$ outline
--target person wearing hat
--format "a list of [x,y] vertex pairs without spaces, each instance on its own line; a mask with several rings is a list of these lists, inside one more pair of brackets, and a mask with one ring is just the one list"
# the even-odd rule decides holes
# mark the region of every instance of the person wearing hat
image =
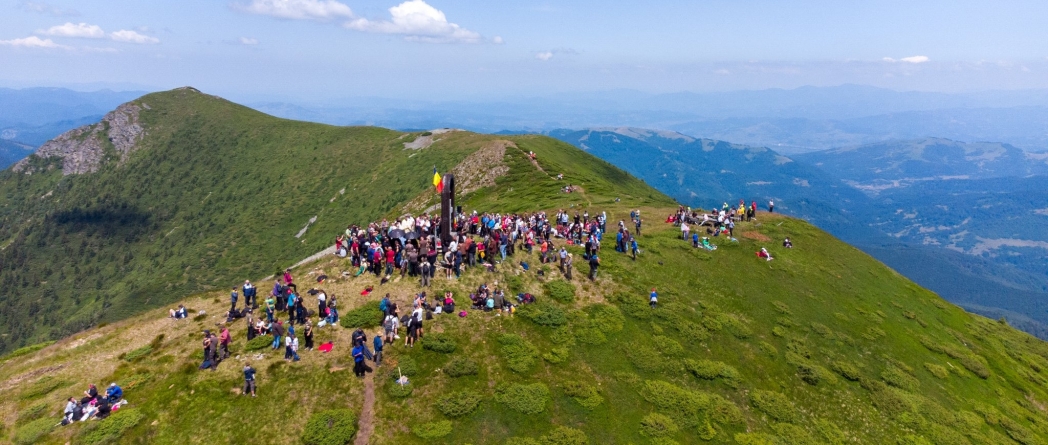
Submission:
[[106,392],[106,400],[111,404],[116,402],[123,398],[122,388],[120,387],[114,382],[108,388]]

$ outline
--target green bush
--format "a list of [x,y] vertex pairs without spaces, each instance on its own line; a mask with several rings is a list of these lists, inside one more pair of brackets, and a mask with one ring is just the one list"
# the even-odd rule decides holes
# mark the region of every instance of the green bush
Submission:
[[258,336],[247,342],[244,348],[244,352],[251,352],[263,350],[272,346],[273,338],[267,335],[261,335],[263,336]]
[[919,380],[907,374],[902,370],[894,366],[888,366],[881,374],[881,378],[888,384],[895,387],[913,392],[918,391],[920,384]]
[[640,432],[643,436],[650,437],[660,437],[674,434],[679,431],[679,427],[673,419],[665,415],[657,413],[650,413],[641,420]]
[[573,303],[575,299],[575,289],[574,285],[564,280],[552,280],[545,283],[545,290],[548,297],[553,300],[567,304]]
[[946,379],[949,375],[949,371],[944,367],[940,365],[929,363],[925,363],[924,365],[927,370],[936,377],[940,379]]
[[734,388],[740,383],[741,378],[737,370],[733,367],[722,362],[707,360],[702,360],[684,359],[684,365],[685,369],[698,378],[707,380],[724,379],[725,383]]
[[519,276],[514,275],[510,275],[505,278],[505,287],[509,290],[508,294],[512,295],[516,295],[524,292],[524,284],[522,280]]
[[792,402],[783,394],[777,392],[761,390],[754,390],[749,395],[749,399],[750,403],[753,407],[769,416],[771,419],[782,422],[794,422],[798,420],[798,413]]
[[448,361],[442,370],[450,377],[455,378],[470,375],[476,375],[479,369],[476,361],[468,357],[462,356],[457,356]]
[[563,383],[563,388],[566,395],[572,398],[583,407],[588,409],[592,409],[600,405],[604,400],[595,387],[578,381],[567,381]]
[[48,403],[43,402],[19,411],[15,426],[20,426],[36,420],[45,415],[48,407]]
[[798,374],[804,382],[814,386],[824,381],[831,383],[836,383],[836,378],[834,374],[822,367],[809,362],[804,362],[797,364]]
[[564,347],[552,347],[546,352],[548,353],[542,355],[542,358],[548,362],[554,364],[558,364],[566,361],[569,356],[569,352],[568,348]]
[[122,355],[122,359],[128,362],[133,362],[149,355],[153,352],[153,345],[146,345],[144,346],[128,352]]
[[445,394],[438,399],[437,408],[445,415],[452,418],[465,416],[473,412],[479,405],[482,399],[481,394],[470,390],[463,390]]
[[135,426],[145,418],[144,414],[133,408],[122,408],[105,419],[90,424],[81,431],[79,443],[87,445],[96,445],[108,443],[116,441],[121,437],[123,433]]
[[514,384],[504,387],[500,387],[496,389],[496,400],[501,403],[514,410],[523,414],[537,414],[545,411],[546,406],[550,399],[550,392],[546,385],[541,383],[535,383],[531,384]]
[[703,413],[709,410],[713,405],[713,398],[706,394],[700,392],[687,390],[665,381],[645,381],[641,392],[642,397],[672,417],[679,423],[689,428],[697,428],[704,417]]
[[20,445],[31,445],[36,443],[44,436],[50,433],[59,422],[58,420],[49,418],[40,418],[24,425],[18,428],[14,437],[14,443]]
[[839,360],[831,363],[831,368],[832,370],[846,379],[852,381],[858,381],[861,376],[861,373],[857,367],[851,363],[843,360]]
[[443,437],[449,435],[453,430],[451,421],[444,420],[443,421],[439,421],[421,424],[415,426],[411,428],[412,432],[417,436],[423,439],[434,439]]
[[539,442],[543,445],[585,445],[589,444],[588,438],[583,431],[565,426],[558,426],[548,434],[541,437]]
[[538,349],[533,345],[518,335],[512,334],[505,334],[500,336],[498,340],[501,345],[501,351],[507,362],[507,366],[513,371],[519,373],[524,373],[530,371],[537,361],[539,354]]
[[449,335],[444,333],[433,333],[425,336],[422,341],[423,349],[430,350],[435,352],[448,354],[454,352],[456,348],[456,345]]
[[603,332],[590,320],[584,320],[574,327],[575,339],[577,339],[579,343],[587,345],[598,345],[606,342],[607,338]]
[[818,419],[815,423],[816,430],[820,433],[827,443],[831,445],[844,445],[848,440],[847,436],[844,434],[836,424],[828,420],[822,419]]
[[357,308],[350,310],[343,314],[339,314],[339,324],[344,328],[350,329],[363,328],[370,328],[378,326],[381,322],[383,318],[383,313],[378,307],[378,302],[369,302]]
[[665,364],[665,360],[658,350],[648,345],[636,342],[630,342],[625,345],[625,355],[633,365],[642,370],[649,371],[656,371],[662,368]]
[[407,376],[415,376],[418,372],[418,366],[416,362],[412,357],[402,356],[397,358],[395,365],[389,371],[390,378],[397,379],[402,375]]
[[683,346],[675,340],[669,337],[661,335],[654,335],[652,340],[656,346],[656,349],[660,351],[663,355],[672,356],[678,356],[683,354],[684,350]]
[[551,327],[567,325],[568,320],[567,315],[563,310],[556,306],[547,302],[541,302],[536,304],[524,305],[518,309],[517,314],[526,318],[539,325]]
[[348,409],[333,409],[314,413],[308,420],[302,435],[303,442],[307,445],[345,445],[351,443],[357,430],[357,418],[353,411]]
[[585,312],[588,312],[595,327],[606,334],[610,334],[618,332],[622,330],[624,325],[625,319],[619,308],[608,304],[595,304],[587,307]]
[[505,445],[543,445],[537,440],[533,438],[525,437],[513,437],[508,439],[505,443]]
[[29,354],[37,351],[42,349],[55,343],[55,341],[50,341],[27,346],[17,349],[1,357],[0,358],[0,362],[3,362],[13,358]]
[[60,380],[50,375],[45,375],[24,389],[20,395],[20,400],[27,400],[39,398],[49,394],[59,388],[69,385],[68,381]]
[[402,385],[398,383],[394,382],[387,383],[387,392],[391,397],[398,398],[405,398],[411,395],[413,391],[413,385],[411,384]]
[[783,443],[792,444],[815,444],[820,442],[815,440],[808,431],[801,427],[786,423],[777,423],[772,426],[773,429]]

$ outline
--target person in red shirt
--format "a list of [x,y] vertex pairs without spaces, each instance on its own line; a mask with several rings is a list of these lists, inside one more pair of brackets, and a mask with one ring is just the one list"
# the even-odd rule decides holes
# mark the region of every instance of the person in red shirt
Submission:
[[395,260],[395,252],[391,246],[386,248],[385,253],[385,268],[387,277],[392,275]]

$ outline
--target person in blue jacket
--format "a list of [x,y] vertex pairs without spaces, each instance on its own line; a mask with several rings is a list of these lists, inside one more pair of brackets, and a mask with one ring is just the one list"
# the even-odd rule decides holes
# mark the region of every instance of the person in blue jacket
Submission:
[[383,341],[381,335],[376,335],[373,340],[374,352],[374,358],[373,360],[376,366],[380,366],[382,361]]
[[106,397],[110,404],[117,402],[123,398],[123,393],[121,388],[114,381],[108,388],[106,392]]

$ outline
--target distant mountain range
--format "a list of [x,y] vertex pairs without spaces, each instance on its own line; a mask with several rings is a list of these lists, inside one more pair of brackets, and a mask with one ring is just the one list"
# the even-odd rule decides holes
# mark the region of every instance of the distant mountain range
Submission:
[[875,144],[788,157],[769,149],[689,137],[678,133],[630,128],[610,128],[579,131],[557,130],[548,133],[623,168],[685,204],[707,208],[719,208],[723,202],[757,201],[763,209],[769,200],[776,201],[776,210],[808,219],[952,301],[973,309],[1007,315],[1022,314],[1030,319],[1019,326],[1030,332],[1048,338],[1048,178],[1044,155],[1026,152],[1004,143],[965,143],[933,138]]

